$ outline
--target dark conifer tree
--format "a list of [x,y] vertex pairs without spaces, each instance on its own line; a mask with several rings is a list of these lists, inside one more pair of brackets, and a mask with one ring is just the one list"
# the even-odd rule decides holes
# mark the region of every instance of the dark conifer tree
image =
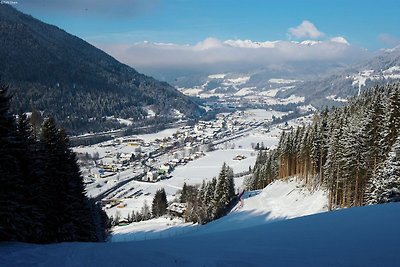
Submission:
[[29,218],[25,217],[24,211],[25,207],[20,204],[24,203],[24,184],[21,167],[17,158],[19,153],[18,148],[22,145],[21,140],[17,135],[15,119],[9,112],[11,98],[8,94],[8,87],[3,85],[0,89],[0,186],[0,240],[20,240],[24,242],[25,238],[23,230],[26,225]]
[[153,217],[159,217],[165,214],[168,204],[166,194],[164,188],[161,189],[156,191],[155,195],[153,199],[152,206],[152,213]]

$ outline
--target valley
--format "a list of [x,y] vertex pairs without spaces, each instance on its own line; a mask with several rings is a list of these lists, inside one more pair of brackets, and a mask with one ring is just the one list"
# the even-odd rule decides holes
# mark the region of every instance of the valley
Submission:
[[233,170],[236,175],[235,184],[238,191],[244,188],[243,180],[253,166],[258,152],[256,146],[272,148],[277,144],[282,129],[289,129],[309,121],[311,117],[303,117],[290,121],[284,127],[284,123],[274,123],[273,118],[279,118],[289,113],[261,110],[248,110],[220,114],[214,121],[200,121],[193,126],[185,126],[168,129],[152,134],[119,137],[109,141],[89,146],[80,146],[73,149],[78,156],[88,196],[103,202],[109,216],[125,218],[133,212],[142,210],[145,201],[150,206],[156,191],[161,188],[165,189],[168,201],[173,202],[178,197],[184,183],[192,185],[200,185],[203,180],[207,181],[218,175],[223,163],[227,163]]

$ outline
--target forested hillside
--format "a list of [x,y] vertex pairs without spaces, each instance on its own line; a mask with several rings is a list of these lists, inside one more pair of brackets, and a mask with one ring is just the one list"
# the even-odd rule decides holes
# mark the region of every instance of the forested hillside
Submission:
[[368,203],[380,203],[400,200],[400,140],[399,136],[400,126],[400,84],[396,83],[391,85],[379,86],[366,91],[359,97],[352,99],[348,105],[316,114],[312,123],[308,125],[282,133],[277,149],[272,151],[261,151],[256,163],[253,176],[248,182],[248,186],[253,189],[263,188],[273,180],[293,176],[305,181],[310,188],[324,186],[329,190],[329,208],[359,206]]
[[119,62],[107,54],[84,41],[54,26],[46,24],[20,12],[8,5],[0,5],[0,77],[2,82],[10,85],[10,92],[14,95],[11,110],[15,112],[29,112],[34,108],[43,112],[45,116],[51,114],[70,133],[79,133],[96,130],[104,130],[119,126],[117,122],[107,121],[105,116],[113,116],[121,118],[131,118],[135,121],[146,119],[148,107],[159,117],[159,121],[167,120],[175,115],[175,110],[189,117],[194,117],[201,114],[202,110],[187,97],[177,91],[170,85],[139,73],[133,69]]

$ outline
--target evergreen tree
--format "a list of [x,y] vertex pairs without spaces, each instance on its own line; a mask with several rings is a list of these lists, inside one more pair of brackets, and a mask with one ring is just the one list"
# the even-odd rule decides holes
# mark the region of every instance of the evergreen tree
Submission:
[[20,151],[18,151],[22,144],[20,139],[17,134],[16,128],[15,119],[9,112],[10,102],[11,97],[8,94],[8,86],[1,86],[0,91],[0,186],[0,240],[6,241],[15,240],[25,241],[24,227],[28,225],[29,218],[24,216],[24,210],[26,207],[22,205],[24,202],[24,190],[25,192],[22,170],[17,158]]
[[187,186],[186,182],[184,182],[181,193],[180,200],[181,203],[186,203],[187,201]]
[[371,180],[368,185],[365,195],[365,199],[367,204],[377,204],[391,202],[396,202],[400,201],[400,137],[398,137],[391,150],[388,157],[379,168],[375,176]]
[[205,205],[206,212],[206,216],[205,216],[207,220],[213,220],[214,218],[214,196],[217,183],[217,180],[214,176],[213,179],[209,182],[207,183],[204,197],[203,202],[204,207]]
[[228,175],[229,169],[229,167],[224,163],[220,172],[215,190],[214,194],[213,207],[213,217],[215,218],[219,218],[226,214],[227,208],[231,201],[230,192],[230,184]]
[[156,191],[156,193],[153,199],[152,206],[152,213],[153,217],[159,217],[165,214],[168,206],[166,194],[164,188],[161,189]]

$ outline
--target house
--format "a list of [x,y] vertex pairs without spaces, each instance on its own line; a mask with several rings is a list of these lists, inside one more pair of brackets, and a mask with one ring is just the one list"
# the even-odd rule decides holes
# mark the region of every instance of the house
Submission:
[[246,156],[242,155],[238,155],[234,157],[233,160],[241,160],[246,159]]
[[154,172],[149,171],[145,176],[143,176],[142,180],[148,182],[156,182],[158,179],[158,174]]
[[165,163],[161,165],[158,172],[160,174],[165,174],[169,172],[170,170],[170,165],[167,164],[169,163]]
[[174,202],[167,207],[167,211],[170,216],[179,217],[183,217],[187,209],[187,203],[182,203]]

